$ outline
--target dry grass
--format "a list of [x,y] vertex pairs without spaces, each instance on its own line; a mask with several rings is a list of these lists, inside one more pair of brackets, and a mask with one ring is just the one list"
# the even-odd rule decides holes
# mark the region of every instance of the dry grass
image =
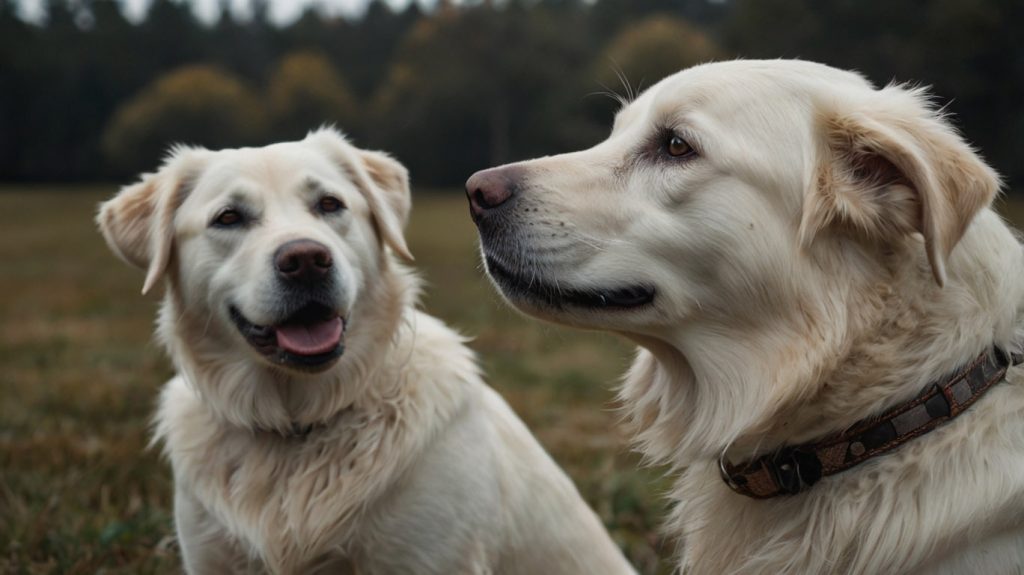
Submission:
[[[143,276],[110,256],[91,220],[96,203],[115,189],[7,189],[0,194],[0,573],[179,573],[172,523],[169,469],[147,445],[147,422],[159,386],[172,370],[150,337],[157,300],[139,296]],[[508,400],[572,477],[642,573],[666,573],[671,546],[657,536],[667,485],[659,470],[643,470],[616,430],[611,388],[631,357],[629,347],[613,338],[553,328],[518,316],[499,300],[480,272],[475,247],[475,235],[459,193],[418,195],[408,239],[428,284],[424,302],[426,309],[476,339],[471,345],[480,353],[491,382]]]

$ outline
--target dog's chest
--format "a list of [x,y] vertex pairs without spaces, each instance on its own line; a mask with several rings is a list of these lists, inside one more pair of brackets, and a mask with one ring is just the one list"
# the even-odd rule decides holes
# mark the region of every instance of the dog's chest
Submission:
[[357,425],[339,430],[329,430],[303,439],[279,437],[264,433],[231,432],[223,435],[220,441],[208,445],[202,461],[175,462],[176,475],[229,534],[276,572],[287,573],[300,572],[328,554],[346,553],[362,509],[385,489],[400,470],[401,462],[388,454],[403,440],[401,431],[373,418],[365,418]]

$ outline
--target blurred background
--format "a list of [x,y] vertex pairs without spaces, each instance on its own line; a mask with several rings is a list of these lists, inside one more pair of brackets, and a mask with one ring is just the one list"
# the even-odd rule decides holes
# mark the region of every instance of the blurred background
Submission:
[[0,173],[5,181],[118,181],[155,166],[169,142],[182,141],[217,148],[297,138],[321,123],[337,123],[361,145],[389,150],[409,166],[417,185],[457,186],[476,169],[515,159],[591,146],[605,136],[617,103],[602,93],[630,91],[618,77],[622,75],[636,91],[683,67],[708,60],[741,57],[800,57],[860,71],[880,85],[895,79],[930,85],[961,128],[1012,185],[1024,177],[1024,162],[1014,160],[1024,141],[1024,2],[1017,0],[719,0],[526,0],[412,3],[395,0],[182,0],[0,0]]
[[427,283],[425,308],[472,337],[490,379],[573,478],[641,573],[668,573],[673,547],[659,532],[668,482],[662,469],[644,467],[617,430],[613,387],[632,356],[629,346],[611,337],[567,331],[522,318],[503,305],[483,277],[460,185],[472,171],[503,162],[588,147],[606,136],[619,101],[686,65],[736,57],[798,57],[859,70],[879,85],[894,80],[930,85],[952,120],[1006,178],[1008,196],[999,206],[1011,220],[1022,221],[1015,195],[1024,182],[1024,60],[1024,2],[1017,0],[540,0],[408,2],[399,0],[0,0],[0,573],[178,573],[179,566],[172,525],[169,470],[148,442],[148,421],[156,393],[172,369],[150,337],[158,296],[140,297],[142,275],[109,255],[92,222],[95,205],[142,172],[154,170],[172,141],[227,148],[297,138],[324,122],[338,125],[360,146],[388,150],[411,169],[415,204],[408,240]]

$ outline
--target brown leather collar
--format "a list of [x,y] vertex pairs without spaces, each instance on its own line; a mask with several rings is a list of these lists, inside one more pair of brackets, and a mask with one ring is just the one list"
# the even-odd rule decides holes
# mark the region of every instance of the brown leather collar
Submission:
[[737,465],[728,462],[724,455],[719,461],[722,478],[735,492],[757,499],[765,499],[781,495],[793,495],[809,488],[823,477],[842,472],[866,460],[896,449],[905,443],[957,417],[994,385],[1003,380],[1009,367],[1021,363],[1024,356],[1008,354],[998,349],[984,352],[969,364],[957,370],[951,375],[934,382],[915,398],[880,415],[859,421],[846,431],[830,436],[819,442],[783,447],[777,451]]

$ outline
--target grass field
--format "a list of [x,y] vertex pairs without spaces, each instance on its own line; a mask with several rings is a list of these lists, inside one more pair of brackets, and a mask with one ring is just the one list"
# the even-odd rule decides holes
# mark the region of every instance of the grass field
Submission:
[[[169,468],[148,445],[147,424],[159,386],[171,373],[171,367],[150,337],[158,298],[139,296],[143,276],[110,255],[91,221],[96,203],[116,191],[112,188],[0,189],[0,573],[141,574],[180,572],[172,525]],[[617,430],[611,388],[630,359],[630,347],[610,337],[564,330],[519,317],[502,303],[481,274],[475,250],[476,239],[460,193],[417,195],[408,240],[427,283],[424,308],[475,339],[471,345],[481,355],[490,383],[502,393],[571,476],[642,573],[666,573],[671,545],[657,536],[667,483],[660,470],[642,469]]]

